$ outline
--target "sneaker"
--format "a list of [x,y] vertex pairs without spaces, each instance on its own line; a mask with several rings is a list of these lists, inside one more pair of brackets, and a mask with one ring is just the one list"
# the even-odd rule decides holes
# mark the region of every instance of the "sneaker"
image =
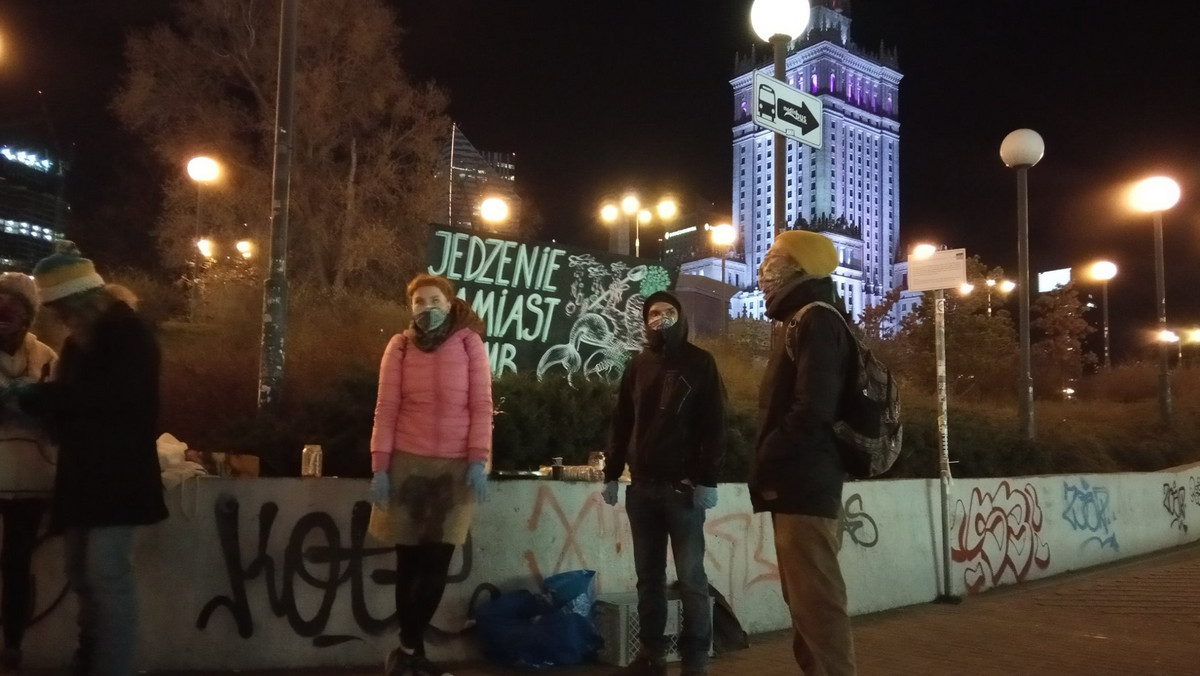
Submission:
[[412,672],[414,676],[453,676],[453,674],[432,662],[423,656],[415,656],[412,661],[411,666]]
[[21,665],[23,656],[20,649],[12,648],[5,648],[0,654],[0,670],[7,672],[13,672],[18,671]]
[[385,665],[384,676],[403,676],[408,673],[415,658],[413,654],[409,652],[402,646],[398,646],[397,648],[390,652],[385,661]]
[[612,673],[612,676],[666,676],[666,667],[664,663],[643,655],[640,655],[626,666]]

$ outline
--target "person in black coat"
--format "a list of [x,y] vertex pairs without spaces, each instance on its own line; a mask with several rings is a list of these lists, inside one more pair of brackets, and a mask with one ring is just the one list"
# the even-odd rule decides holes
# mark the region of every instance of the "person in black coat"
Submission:
[[158,430],[160,349],[152,331],[130,305],[126,291],[105,284],[92,265],[69,243],[60,243],[58,252],[40,261],[33,271],[43,304],[70,330],[51,381],[32,385],[21,399],[41,415],[60,449],[51,514],[51,529],[63,534],[68,582],[78,598],[80,635],[75,667],[76,674],[123,676],[134,674],[137,610],[132,556],[136,526],[153,524],[167,518],[156,448]]
[[841,542],[842,491],[846,473],[835,444],[833,429],[853,352],[852,340],[844,320],[846,314],[830,276],[840,261],[835,245],[826,236],[810,231],[787,231],[777,236],[760,267],[760,287],[764,292],[767,316],[782,324],[760,388],[760,428],[748,486],[754,512],[771,512],[781,588],[792,619],[794,656],[802,673],[829,676],[854,676],[856,669],[846,589],[837,557]]
[[688,341],[688,326],[677,297],[663,290],[646,298],[643,309],[648,346],[631,360],[623,373],[611,429],[611,441],[606,462],[603,498],[608,505],[617,504],[618,480],[628,464],[632,481],[626,492],[626,508],[632,535],[637,583],[641,652],[621,673],[630,676],[661,676],[665,674],[666,560],[669,540],[679,582],[683,624],[678,641],[684,676],[702,676],[707,673],[708,650],[712,636],[708,582],[704,567],[705,545],[704,527],[706,510],[717,506],[717,477],[726,447],[725,390],[712,355]]

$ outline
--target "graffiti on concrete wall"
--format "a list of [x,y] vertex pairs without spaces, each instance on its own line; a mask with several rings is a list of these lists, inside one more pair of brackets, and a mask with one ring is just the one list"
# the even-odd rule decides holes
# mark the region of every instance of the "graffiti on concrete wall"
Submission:
[[1042,538],[1043,515],[1036,488],[1028,483],[1016,490],[1007,480],[1001,482],[993,492],[986,492],[978,487],[973,488],[967,505],[959,500],[956,507],[957,539],[951,551],[953,561],[965,564],[964,582],[968,593],[976,593],[998,584],[1024,581],[1032,568],[1046,569],[1050,562],[1050,547]]
[[[543,483],[537,488],[526,525],[530,534],[545,530],[556,531],[555,550],[526,549],[523,554],[531,578],[538,583],[546,576],[578,568],[597,568],[599,563],[587,554],[598,550],[594,547],[582,545],[600,538],[611,543],[602,549],[632,559],[632,537],[624,506],[611,507],[603,503],[598,492],[592,492],[572,515],[564,506],[552,486]],[[722,578],[730,601],[761,583],[779,580],[770,522],[765,514],[734,511],[706,521],[706,565],[711,578]]]
[[842,526],[843,532],[847,534],[854,543],[866,548],[874,547],[878,543],[879,535],[876,523],[872,516],[863,507],[863,501],[860,493],[855,493],[845,500],[843,511]]
[[1186,512],[1187,496],[1185,487],[1176,483],[1175,481],[1163,484],[1163,506],[1171,518],[1170,526],[1181,530],[1186,533],[1188,529],[1186,521]]
[[1191,501],[1195,504],[1200,505],[1200,481],[1197,477],[1191,476],[1189,479]]
[[1073,485],[1064,481],[1064,502],[1063,519],[1071,526],[1073,530],[1092,534],[1081,543],[1083,547],[1095,544],[1102,549],[1107,547],[1119,551],[1119,546],[1116,533],[1112,526],[1115,519],[1110,506],[1110,494],[1106,487],[1090,485],[1086,479],[1080,479],[1079,484]]
[[[368,548],[364,545],[371,509],[369,503],[361,500],[352,505],[348,541],[344,547],[336,519],[325,512],[310,512],[300,517],[292,527],[280,562],[267,553],[279,509],[277,503],[267,502],[259,506],[257,550],[248,563],[244,563],[240,544],[239,521],[240,504],[234,496],[222,493],[214,504],[216,526],[230,588],[230,594],[216,596],[205,604],[196,621],[197,629],[204,630],[218,610],[225,609],[233,619],[239,636],[249,639],[255,633],[246,582],[262,579],[272,613],[277,617],[285,618],[297,635],[312,639],[316,647],[327,647],[362,638],[357,636],[324,633],[340,591],[348,587],[352,616],[359,629],[369,635],[380,635],[395,624],[395,611],[384,617],[374,617],[366,605],[367,596],[390,595],[377,592],[373,587],[395,585],[395,549],[391,547]],[[471,573],[471,544],[469,540],[462,550],[461,569],[450,573],[449,582],[460,582]],[[307,590],[315,590],[319,603],[306,616],[301,607],[312,608]],[[389,569],[376,567],[368,572],[368,562],[391,565]],[[310,537],[316,537],[321,546],[305,547]],[[306,600],[304,604],[297,604],[298,589]]]

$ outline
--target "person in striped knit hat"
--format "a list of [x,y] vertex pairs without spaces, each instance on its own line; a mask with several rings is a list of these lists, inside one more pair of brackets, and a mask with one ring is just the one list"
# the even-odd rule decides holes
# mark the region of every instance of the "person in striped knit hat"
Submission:
[[73,671],[80,675],[130,676],[135,673],[137,606],[132,556],[136,526],[153,524],[167,517],[156,447],[158,432],[160,349],[155,335],[126,299],[127,290],[111,288],[70,242],[59,242],[55,253],[36,264],[33,275],[43,304],[69,329],[52,380],[27,386],[26,409],[39,412],[60,448],[50,527],[63,535],[68,581],[78,598],[80,635]]
[[57,358],[55,352],[30,332],[39,303],[35,281],[27,275],[16,272],[0,272],[0,514],[3,518],[3,541],[0,556],[0,616],[4,617],[3,628],[4,649],[0,654],[0,670],[16,671],[22,663],[21,645],[32,609],[31,562],[42,519],[47,510],[55,476],[56,451],[38,421],[22,414],[12,396],[24,385],[47,380]]

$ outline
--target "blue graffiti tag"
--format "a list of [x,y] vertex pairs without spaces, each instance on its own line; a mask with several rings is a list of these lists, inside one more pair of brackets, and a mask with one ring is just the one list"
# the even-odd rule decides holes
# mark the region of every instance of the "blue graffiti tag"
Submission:
[[1064,481],[1064,505],[1063,518],[1075,531],[1084,531],[1098,534],[1085,540],[1083,546],[1094,542],[1099,544],[1101,548],[1108,547],[1119,550],[1116,534],[1109,526],[1116,520],[1110,509],[1108,488],[1089,485],[1086,479],[1081,479],[1077,487]]

